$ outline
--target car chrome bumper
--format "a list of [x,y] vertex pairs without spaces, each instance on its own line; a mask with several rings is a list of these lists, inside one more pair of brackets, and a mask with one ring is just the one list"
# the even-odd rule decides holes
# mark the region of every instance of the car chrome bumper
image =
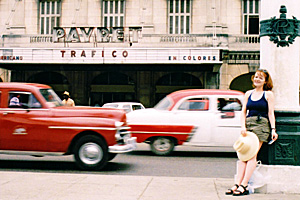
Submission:
[[134,137],[131,137],[133,138],[130,138],[126,140],[126,144],[123,145],[117,144],[113,146],[109,146],[109,153],[124,153],[132,151],[136,149],[136,139],[138,138]]

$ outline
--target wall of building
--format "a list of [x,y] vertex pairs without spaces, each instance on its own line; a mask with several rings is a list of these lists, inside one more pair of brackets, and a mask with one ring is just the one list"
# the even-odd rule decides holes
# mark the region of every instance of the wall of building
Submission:
[[[39,35],[39,4],[37,0],[23,0],[17,1],[1,0],[0,5],[1,16],[6,16],[0,18],[0,33],[2,37],[0,43],[0,48],[27,48],[58,49],[85,50],[89,48],[142,48],[149,49],[162,48],[172,53],[172,49],[191,49],[205,47],[230,51],[235,50],[244,51],[259,50],[259,43],[249,43],[247,37],[242,35],[242,25],[241,0],[192,0],[191,27],[190,34],[182,35],[168,35],[168,0],[126,0],[125,23],[125,38],[123,43],[110,42],[106,43],[93,42],[93,38],[88,43],[65,43],[61,42],[55,43],[51,42],[52,35]],[[150,65],[141,64],[137,67],[126,67],[112,68],[117,72],[123,73],[134,80],[135,85],[134,89],[136,100],[142,102],[147,106],[152,106],[157,100],[158,92],[165,93],[171,92],[175,89],[183,89],[190,86],[179,85],[175,86],[157,86],[157,80],[169,74],[180,72],[192,75],[198,79],[202,84],[199,88],[212,88],[229,89],[231,82],[240,75],[251,72],[251,63],[246,60],[241,59],[237,62],[209,63],[210,64],[182,62],[170,67],[171,61],[163,63],[153,61]],[[39,67],[34,63],[34,69],[27,66],[31,64],[26,62],[26,67],[14,67],[5,64],[5,68],[12,70],[12,81],[26,81],[35,74],[42,72],[54,72],[62,74],[68,80],[68,84],[52,84],[57,91],[68,90],[79,104],[91,104],[91,82],[97,75],[111,71],[113,63],[105,64],[99,62],[96,68],[96,63],[90,64],[65,61],[60,64],[55,62],[55,68],[49,68],[49,61],[46,57]],[[60,27],[102,27],[102,0],[62,0],[62,11],[60,23]],[[142,27],[137,43],[130,43],[128,27]],[[102,89],[113,90],[116,86],[103,86]],[[188,70],[177,70],[183,69],[188,65]],[[7,77],[4,81],[11,81]],[[213,33],[216,36],[213,41]],[[63,67],[68,65],[67,70]],[[78,65],[83,65],[78,69]]]

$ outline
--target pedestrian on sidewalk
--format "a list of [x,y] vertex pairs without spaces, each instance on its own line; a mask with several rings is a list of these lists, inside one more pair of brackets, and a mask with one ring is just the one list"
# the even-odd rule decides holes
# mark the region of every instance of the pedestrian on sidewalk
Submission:
[[63,94],[63,99],[62,103],[66,106],[75,106],[75,103],[74,103],[73,99],[70,98],[70,96],[69,92],[65,91]]
[[[275,127],[274,100],[274,95],[272,91],[273,83],[270,75],[267,70],[262,69],[258,69],[252,79],[254,89],[246,92],[241,115],[241,136],[234,145],[236,151],[239,159],[237,169],[236,183],[231,189],[226,190],[226,195],[240,196],[249,194],[248,186],[248,182],[252,175],[257,165],[257,155],[263,143],[264,142],[268,142],[269,135],[271,134],[271,139],[276,141],[278,137]],[[259,141],[257,144],[255,141],[254,134],[256,135]],[[249,149],[245,151],[248,147]]]

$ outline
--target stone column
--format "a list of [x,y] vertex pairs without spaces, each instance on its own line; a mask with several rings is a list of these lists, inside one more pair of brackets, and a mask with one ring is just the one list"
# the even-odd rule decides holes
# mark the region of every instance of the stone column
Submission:
[[[260,38],[260,67],[268,70],[271,75],[274,82],[274,86],[273,90],[275,95],[275,110],[294,111],[299,111],[299,59],[300,51],[299,42],[300,38],[298,37],[296,38],[294,43],[289,45],[288,47],[277,47],[277,45],[270,41],[270,36],[265,36]],[[276,16],[276,19],[280,18],[280,12],[279,12],[281,5],[285,5],[287,9],[286,18],[291,20],[293,16],[300,20],[300,1],[290,0],[283,1],[281,0],[262,0],[261,3],[261,16],[260,20],[266,20]]]
[[[273,33],[279,34],[286,33],[287,28],[292,27],[289,33],[294,33],[293,24],[294,26],[293,16],[300,20],[300,1],[290,0],[280,1],[282,0],[261,0],[261,20],[269,20],[267,21],[261,21],[261,29],[260,33],[262,37],[260,41],[260,67],[267,69],[270,73],[274,82],[275,106],[276,128],[279,136],[277,141],[270,145],[264,143],[258,155],[258,160],[261,160],[263,164],[270,164],[269,169],[275,169],[280,167],[270,165],[289,165],[300,166],[300,148],[300,120],[299,97],[299,65],[300,49],[299,42],[300,38],[296,37],[294,42],[288,46],[283,43],[290,37],[288,36],[282,41],[283,47],[279,46],[269,39],[271,35],[274,41],[284,39],[284,37],[280,39],[275,37]],[[291,183],[288,178],[288,173],[270,173],[263,176],[271,175],[272,180],[264,186],[266,193],[273,193],[275,188],[277,192],[291,193],[295,188],[299,188],[300,184]],[[300,168],[291,168],[294,174],[300,174]],[[293,185],[291,190],[286,190],[286,185]],[[281,9],[281,14],[279,10],[283,4],[287,10]],[[273,17],[277,17],[275,21],[272,19]],[[287,23],[286,19],[290,19]]]

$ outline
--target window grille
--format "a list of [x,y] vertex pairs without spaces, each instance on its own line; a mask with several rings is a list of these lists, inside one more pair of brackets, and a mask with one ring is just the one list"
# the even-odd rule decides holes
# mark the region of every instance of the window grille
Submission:
[[102,8],[103,12],[103,26],[108,28],[115,27],[122,27],[124,26],[125,10],[125,0],[103,0],[103,4]]
[[191,9],[192,1],[190,0],[169,0],[168,3],[168,16],[169,30],[169,34],[188,34],[190,33],[191,25]]
[[59,0],[43,0],[39,1],[39,20],[40,30],[40,34],[53,34],[53,27],[58,27],[59,25],[61,14],[61,1]]
[[243,26],[243,34],[259,34],[259,22],[260,4],[260,0],[243,0],[242,2]]

